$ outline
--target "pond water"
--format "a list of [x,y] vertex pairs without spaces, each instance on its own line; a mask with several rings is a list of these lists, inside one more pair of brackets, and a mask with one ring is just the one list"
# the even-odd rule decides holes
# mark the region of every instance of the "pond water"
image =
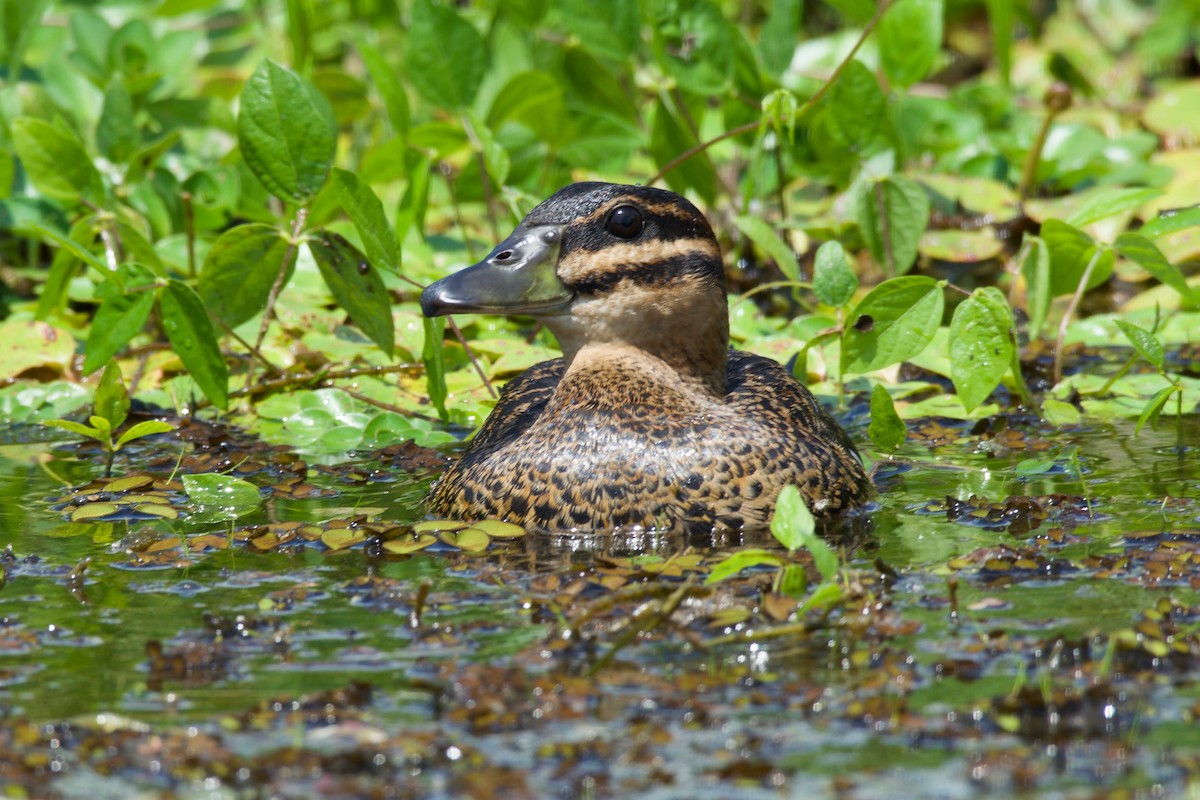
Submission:
[[[0,779],[7,796],[345,797],[962,797],[993,794],[1165,796],[1200,790],[1200,450],[1200,417],[1184,418],[1182,447],[1172,418],[1135,436],[1131,422],[1045,429],[1029,418],[993,418],[982,424],[933,419],[909,421],[909,440],[894,460],[877,465],[878,506],[828,534],[846,558],[842,601],[829,611],[797,611],[797,599],[774,591],[775,567],[758,567],[706,585],[711,567],[741,547],[778,548],[763,531],[687,542],[668,535],[484,537],[484,549],[446,533],[419,551],[410,525],[424,518],[420,500],[439,462],[435,454],[404,448],[317,462],[200,422],[136,446],[118,457],[116,475],[144,476],[105,491],[100,454],[29,426],[11,426],[0,448],[0,566]],[[192,514],[177,475],[229,470],[263,488],[264,505],[233,522]],[[116,513],[91,516],[79,508],[113,501]],[[847,421],[860,442],[866,438],[853,414]]]

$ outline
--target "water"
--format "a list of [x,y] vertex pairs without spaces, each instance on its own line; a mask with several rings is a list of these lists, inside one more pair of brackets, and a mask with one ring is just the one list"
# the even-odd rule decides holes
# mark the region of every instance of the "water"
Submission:
[[[0,600],[1,784],[32,796],[174,791],[179,796],[368,795],[386,785],[399,796],[967,797],[983,793],[1086,797],[1095,785],[1140,796],[1196,791],[1200,701],[1200,470],[1196,458],[1200,419],[1190,416],[1179,448],[1172,419],[1134,438],[1131,424],[1098,424],[1058,433],[1019,419],[981,432],[949,421],[915,423],[896,463],[877,466],[878,508],[833,537],[846,549],[845,604],[829,616],[793,615],[795,602],[771,593],[774,570],[764,567],[711,587],[703,584],[708,568],[738,546],[771,547],[763,532],[684,542],[672,536],[498,538],[480,555],[439,543],[408,556],[391,556],[379,546],[424,515],[419,502],[433,471],[404,472],[380,461],[303,468],[243,437],[224,447],[218,435],[180,466],[181,471],[230,461],[245,479],[274,490],[265,506],[235,523],[132,519],[71,523],[55,507],[101,473],[95,451],[33,441],[16,429],[0,448],[0,546],[9,545]],[[119,456],[116,474],[144,469],[166,480],[179,456],[179,444],[164,436]]]

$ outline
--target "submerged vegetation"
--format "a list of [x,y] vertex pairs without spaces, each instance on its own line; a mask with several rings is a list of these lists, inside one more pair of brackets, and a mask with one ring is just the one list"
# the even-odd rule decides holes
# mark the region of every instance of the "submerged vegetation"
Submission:
[[[16,0],[3,5],[0,135],[0,528],[0,784],[9,796],[168,794],[399,796],[808,796],[960,796],[973,791],[1162,796],[1200,787],[1199,697],[1200,436],[1200,10],[1192,0],[616,0],[71,2]],[[702,206],[723,242],[735,346],[783,362],[839,415],[874,470],[878,504],[846,525],[818,531],[797,492],[781,494],[770,530],[685,537],[654,533],[532,535],[499,521],[426,520],[421,498],[463,439],[482,423],[504,381],[557,353],[551,334],[517,318],[424,319],[419,288],[482,256],[535,204],[575,179],[666,185]]]

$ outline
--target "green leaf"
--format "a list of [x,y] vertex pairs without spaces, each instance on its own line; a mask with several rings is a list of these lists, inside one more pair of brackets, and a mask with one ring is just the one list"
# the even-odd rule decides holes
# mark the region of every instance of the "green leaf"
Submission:
[[760,253],[774,261],[786,278],[792,281],[799,281],[799,269],[796,254],[771,225],[759,217],[747,216],[739,216],[734,219],[735,226],[751,240]]
[[846,372],[865,373],[907,360],[925,349],[941,323],[944,303],[942,283],[926,276],[905,276],[886,281],[876,287],[861,300],[849,316],[849,323],[843,334],[843,356]]
[[813,290],[818,300],[823,304],[835,307],[841,307],[847,304],[853,297],[858,288],[858,279],[849,264],[841,243],[835,240],[824,242],[817,250],[814,261]]
[[1042,224],[1041,235],[1049,251],[1051,271],[1050,276],[1050,290],[1053,297],[1074,293],[1093,258],[1097,259],[1092,271],[1086,288],[1093,288],[1101,283],[1111,275],[1115,258],[1113,251],[1105,246],[1102,252],[1089,235],[1068,224],[1055,219],[1049,219]]
[[803,9],[803,0],[776,0],[768,6],[767,17],[762,26],[758,45],[764,67],[771,76],[778,78],[790,65],[800,38]]
[[1048,315],[1052,300],[1049,251],[1043,239],[1032,235],[1026,235],[1024,242],[1026,246],[1025,256],[1021,263],[1020,269],[1026,285],[1026,312],[1028,316],[1028,334],[1031,339],[1035,339],[1041,330]]
[[94,414],[90,416],[88,421],[93,428],[98,431],[108,439],[113,427],[107,418]]
[[[656,104],[649,148],[656,164],[660,169],[698,144],[696,137],[677,117],[670,106],[660,97]],[[711,204],[716,194],[716,171],[708,152],[704,150],[674,167],[665,177],[668,184],[674,191],[681,193],[694,192]]]
[[789,485],[784,487],[778,496],[770,524],[773,537],[791,552],[803,548],[809,551],[820,575],[826,580],[834,578],[838,572],[838,555],[816,534],[815,520],[796,485]]
[[857,221],[867,246],[876,262],[890,274],[903,274],[911,268],[917,256],[919,243],[928,221],[930,206],[928,195],[921,185],[903,176],[890,176],[865,187],[858,197]]
[[1140,232],[1132,233],[1121,234],[1114,243],[1114,247],[1121,256],[1135,262],[1163,284],[1170,287],[1180,294],[1186,304],[1192,306],[1200,304],[1196,292],[1187,282],[1180,270],[1168,261],[1156,245]]
[[704,584],[708,585],[728,579],[745,569],[757,566],[769,566],[780,567],[785,563],[778,553],[760,549],[748,549],[734,552],[723,560],[712,566]]
[[111,80],[105,93],[103,106],[96,130],[96,143],[100,152],[112,162],[122,163],[133,153],[140,143],[140,137],[134,122],[134,108],[132,99],[124,81],[119,75]]
[[944,7],[943,0],[895,0],[887,10],[878,27],[880,60],[884,73],[892,83],[906,88],[923,79],[936,66],[942,42]]
[[244,224],[226,230],[210,248],[205,257],[197,288],[204,305],[219,319],[231,328],[236,327],[263,311],[281,269],[285,270],[284,283],[291,278],[296,263],[297,251],[276,228],[263,224]]
[[1138,354],[1160,371],[1164,369],[1165,359],[1164,349],[1158,339],[1150,332],[1140,327],[1122,320],[1116,320],[1116,324],[1133,345]]
[[792,553],[804,546],[815,536],[815,519],[796,487],[788,484],[781,492],[777,500],[770,528],[775,539]]
[[[106,263],[80,243],[40,224],[34,223],[24,226],[29,230],[39,235],[45,239],[53,241],[61,247],[67,250],[73,255],[95,269],[103,276],[108,277],[112,276],[113,272]],[[73,235],[79,230],[79,226],[72,227],[71,234]]]
[[360,36],[355,39],[355,45],[381,98],[395,137],[403,141],[407,139],[411,121],[409,102],[402,83],[397,77],[396,70],[390,67],[376,48]]
[[1140,235],[1150,238],[1155,238],[1191,227],[1200,226],[1200,207],[1194,207],[1176,211],[1164,211],[1159,216],[1143,225],[1138,231]]
[[1149,423],[1152,428],[1157,425],[1157,421],[1167,401],[1174,392],[1181,391],[1179,386],[1173,384],[1160,390],[1147,401],[1135,425],[1135,435],[1137,435],[1145,424]]
[[220,409],[228,408],[228,369],[203,303],[195,291],[180,281],[171,280],[161,291],[159,300],[164,329],[173,348],[190,375],[208,399]]
[[508,153],[485,123],[475,113],[467,113],[467,118],[470,124],[469,130],[474,148],[483,156],[484,164],[488,174],[496,185],[503,185],[507,180],[511,165],[511,159]]
[[182,482],[189,499],[198,507],[191,517],[200,521],[232,520],[251,512],[258,508],[262,501],[261,493],[257,487],[244,480],[229,475],[210,473],[182,476]]
[[32,33],[39,27],[43,15],[49,5],[49,0],[6,0],[0,7],[3,18],[0,28],[3,35],[4,51],[7,57],[8,74],[14,81],[21,72],[22,58],[26,46]]
[[339,306],[346,311],[357,326],[390,358],[394,350],[394,330],[391,312],[391,299],[379,271],[352,245],[338,234],[325,230],[319,230],[309,239],[308,244],[324,279]]
[[438,108],[462,110],[472,103],[483,81],[487,64],[488,48],[481,34],[452,7],[434,3],[430,0],[416,0],[412,7],[408,41],[408,77],[418,92]]
[[905,441],[907,434],[906,426],[897,413],[890,394],[882,384],[876,383],[872,388],[870,403],[870,422],[868,426],[868,435],[874,445],[880,450],[885,452],[894,450]]
[[825,105],[830,135],[838,145],[856,151],[862,149],[872,142],[887,118],[887,101],[872,71],[857,60],[851,60],[829,92],[829,97]]
[[117,441],[114,449],[118,449],[129,442],[137,439],[156,434],[168,432],[175,430],[175,426],[163,420],[145,420],[132,426],[123,433]]
[[949,352],[952,380],[966,409],[971,411],[984,401],[996,387],[1011,364],[1014,353],[1012,313],[1002,292],[993,286],[976,290],[954,310],[949,332]]
[[1050,397],[1044,397],[1042,401],[1042,413],[1045,420],[1054,426],[1075,425],[1081,423],[1082,417],[1078,409],[1070,403]]
[[55,419],[53,420],[47,420],[41,423],[46,426],[59,428],[103,443],[110,440],[107,433],[98,429],[78,423],[73,421],[61,419]]
[[145,287],[148,282],[153,281],[153,276],[141,264],[122,264],[119,272],[125,273],[124,284],[128,290],[134,283],[139,290],[122,292],[115,282],[104,283],[97,290],[97,295],[102,301],[93,318],[86,341],[83,374],[90,374],[106,364],[138,333],[143,329],[153,307],[156,295]]
[[443,421],[448,421],[449,417],[446,407],[448,392],[446,376],[443,341],[445,320],[442,316],[434,318],[423,318],[424,336],[422,359],[426,374],[426,388],[432,403]]
[[1117,214],[1138,208],[1163,193],[1158,189],[1140,188],[1114,188],[1089,196],[1085,204],[1064,220],[1069,225],[1081,227]]
[[486,120],[487,127],[494,131],[510,120],[529,128],[542,140],[554,144],[562,144],[571,133],[571,126],[565,123],[566,108],[561,84],[545,72],[529,71],[514,75],[500,90],[492,101]]
[[100,176],[78,137],[40,119],[21,116],[12,123],[12,134],[14,147],[30,180],[40,192],[50,198],[67,203],[77,203],[84,197],[97,198],[101,191]]
[[129,397],[119,365],[114,361],[109,361],[97,386],[94,401],[95,415],[107,421],[110,430],[118,428],[126,420],[130,406]]
[[238,142],[245,162],[268,190],[281,198],[298,202],[306,202],[322,188],[335,154],[336,128],[332,110],[327,100],[308,82],[295,73],[267,59],[256,69],[243,90],[238,121]]
[[[45,282],[42,287],[35,315],[36,320],[44,320],[61,309],[66,302],[68,289],[71,281],[78,269],[80,259],[74,249],[60,246],[55,252]],[[92,228],[93,218],[86,217],[74,223],[66,237],[62,237],[55,232],[55,236],[72,242],[77,248],[84,249],[77,241],[86,237],[90,241],[93,235]]]
[[332,173],[332,187],[338,203],[351,219],[361,239],[368,259],[377,267],[394,272],[399,272],[400,254],[395,235],[387,219],[381,202],[370,186],[346,170],[335,168]]

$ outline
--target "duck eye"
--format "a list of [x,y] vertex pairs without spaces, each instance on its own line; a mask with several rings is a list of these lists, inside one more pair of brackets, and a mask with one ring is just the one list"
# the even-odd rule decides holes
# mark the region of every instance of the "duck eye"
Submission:
[[625,239],[631,239],[637,236],[643,229],[643,220],[641,212],[633,206],[624,205],[616,208],[609,214],[605,227],[610,234]]

